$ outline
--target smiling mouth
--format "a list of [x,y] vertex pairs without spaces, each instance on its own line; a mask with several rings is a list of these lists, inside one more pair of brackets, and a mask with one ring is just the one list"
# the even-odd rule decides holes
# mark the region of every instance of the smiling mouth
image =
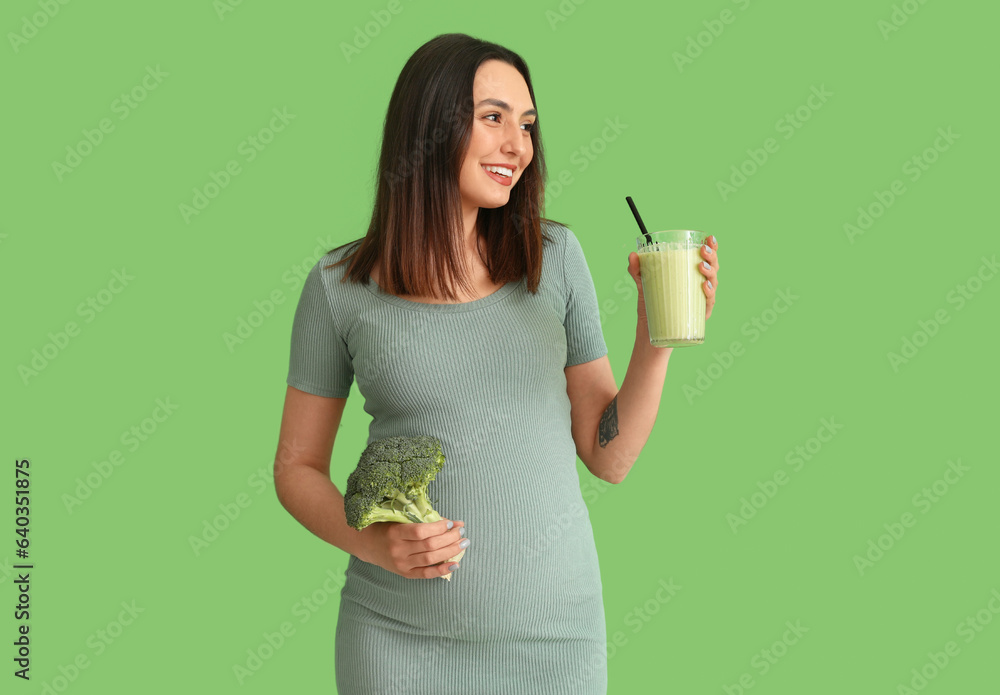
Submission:
[[487,174],[491,178],[502,185],[510,186],[512,182],[512,171],[510,168],[495,166],[482,165],[482,168]]
[[497,174],[508,178],[512,177],[513,172],[512,168],[498,165],[482,165],[483,168],[488,172]]

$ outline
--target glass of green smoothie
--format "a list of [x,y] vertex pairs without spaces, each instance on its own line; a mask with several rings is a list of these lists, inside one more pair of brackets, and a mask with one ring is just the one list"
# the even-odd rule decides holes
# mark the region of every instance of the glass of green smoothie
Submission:
[[705,338],[706,298],[701,286],[705,278],[697,268],[701,262],[700,247],[705,243],[708,233],[688,230],[656,231],[637,239],[642,287],[651,344],[656,347],[678,347],[702,344]]

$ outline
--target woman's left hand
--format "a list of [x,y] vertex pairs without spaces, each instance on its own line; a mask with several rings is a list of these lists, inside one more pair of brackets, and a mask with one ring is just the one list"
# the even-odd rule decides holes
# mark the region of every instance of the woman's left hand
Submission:
[[699,266],[699,270],[707,279],[701,284],[706,297],[706,319],[711,316],[718,287],[718,273],[719,269],[718,252],[718,242],[713,234],[708,239],[706,244],[701,247],[700,252],[704,261]]

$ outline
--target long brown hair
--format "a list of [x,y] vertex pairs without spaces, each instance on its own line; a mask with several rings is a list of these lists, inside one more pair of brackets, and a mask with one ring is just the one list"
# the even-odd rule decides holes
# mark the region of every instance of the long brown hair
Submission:
[[[465,254],[459,176],[471,135],[473,108],[473,83],[480,64],[493,58],[514,66],[524,78],[533,103],[538,109],[527,65],[520,55],[504,47],[460,33],[440,34],[417,49],[402,69],[390,99],[385,120],[374,207],[366,236],[333,249],[359,244],[355,250],[327,268],[351,262],[341,281],[368,282],[371,269],[378,263],[380,287],[391,295],[436,296],[435,282],[440,284],[447,299],[458,300],[452,284],[441,281],[450,275],[470,295],[474,287],[464,272]],[[539,117],[530,132],[534,156],[511,191],[508,203],[498,208],[480,208],[476,226],[480,253],[494,283],[508,283],[527,277],[527,289],[535,294],[541,277],[543,239],[553,241],[542,230],[544,199],[546,173]]]

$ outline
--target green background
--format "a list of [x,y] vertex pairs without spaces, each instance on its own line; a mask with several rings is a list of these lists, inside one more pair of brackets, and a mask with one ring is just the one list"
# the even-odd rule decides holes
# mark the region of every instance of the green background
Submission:
[[[704,345],[674,351],[655,428],[625,483],[602,486],[579,464],[600,556],[609,640],[610,693],[892,693],[896,692],[981,693],[1000,688],[1000,584],[995,351],[999,280],[993,280],[997,151],[995,5],[967,2],[705,2],[663,7],[644,3],[468,2],[268,3],[129,3],[67,3],[18,1],[0,10],[3,111],[0,259],[5,295],[2,383],[7,535],[0,550],[4,691],[85,693],[334,691],[333,644],[344,553],[312,536],[278,504],[270,479],[283,401],[291,325],[303,273],[328,249],[365,234],[382,121],[395,79],[410,53],[438,33],[461,31],[506,45],[522,54],[531,68],[552,183],[563,171],[569,185],[550,185],[546,213],[572,227],[584,247],[595,282],[611,364],[620,385],[634,341],[636,286],[625,270],[638,233],[623,197],[631,194],[651,229],[692,228],[716,234],[720,243],[720,292]],[[14,459],[31,460],[31,684],[13,678]],[[367,436],[368,418],[355,385],[337,440],[331,477],[341,487]],[[233,159],[241,169],[200,213],[185,220],[179,209]],[[249,162],[240,144],[269,126],[275,108],[295,117]],[[35,376],[20,371],[72,320],[80,329]],[[69,173],[54,170],[104,118],[114,127]],[[124,459],[78,505],[66,498],[117,449]],[[899,195],[860,234],[844,230],[898,180]],[[153,415],[159,398],[177,407],[136,445],[121,436]],[[280,300],[241,344],[223,339],[273,295]],[[392,19],[348,59],[343,50],[374,16]],[[223,510],[240,512],[205,548],[191,545]],[[121,292],[100,294],[123,268],[132,278]],[[269,657],[240,682],[250,649]],[[726,195],[719,188],[742,166],[749,176]],[[290,633],[272,654],[265,645],[285,622]],[[929,655],[951,643],[953,653],[939,670]],[[98,314],[77,310],[90,297],[108,299]],[[761,507],[733,527],[744,499]],[[825,418],[839,426],[834,435],[816,439]],[[117,99],[133,90],[144,99],[130,108]],[[767,162],[751,163],[771,137]],[[905,339],[918,344],[900,364]],[[612,140],[607,119],[625,126]],[[809,630],[794,638],[786,622]],[[121,603],[143,611],[130,620]]]

